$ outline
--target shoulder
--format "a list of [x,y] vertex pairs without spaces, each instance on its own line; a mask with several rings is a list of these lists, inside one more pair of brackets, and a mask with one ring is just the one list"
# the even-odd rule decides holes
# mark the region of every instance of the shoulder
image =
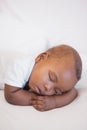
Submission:
[[22,87],[24,86],[28,79],[32,70],[33,66],[34,63],[33,58],[32,59],[29,55],[28,57],[23,56],[23,57],[15,59],[16,60],[12,61],[8,67],[7,73],[5,79],[5,83],[6,83],[13,86]]

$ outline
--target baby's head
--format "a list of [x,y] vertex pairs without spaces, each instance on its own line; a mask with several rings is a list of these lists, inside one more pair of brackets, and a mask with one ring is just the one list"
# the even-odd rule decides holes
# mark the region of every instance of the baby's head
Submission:
[[29,83],[29,87],[35,92],[41,95],[50,95],[61,94],[68,91],[72,89],[79,80],[81,78],[82,66],[82,62],[80,57],[77,51],[73,48],[67,45],[60,45],[49,49],[45,52],[39,55],[35,60],[35,64],[33,68],[32,72],[30,76]]

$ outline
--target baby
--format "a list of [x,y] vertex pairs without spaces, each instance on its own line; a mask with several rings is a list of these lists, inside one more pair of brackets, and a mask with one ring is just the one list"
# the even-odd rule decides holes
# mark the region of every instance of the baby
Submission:
[[72,102],[77,96],[77,91],[75,88],[76,83],[80,80],[81,76],[82,68],[82,62],[80,57],[77,51],[73,48],[67,45],[60,45],[49,49],[45,52],[36,57],[35,62],[33,65],[30,62],[31,59],[28,56],[28,60],[18,61],[15,62],[15,65],[9,67],[9,70],[6,79],[5,83],[5,87],[4,91],[6,100],[10,103],[16,105],[25,105],[32,106],[36,109],[40,111],[45,111],[61,107],[66,105]]

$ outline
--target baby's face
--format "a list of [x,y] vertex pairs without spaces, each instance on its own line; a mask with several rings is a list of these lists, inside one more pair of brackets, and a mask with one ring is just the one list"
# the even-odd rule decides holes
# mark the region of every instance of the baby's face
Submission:
[[[58,60],[60,61],[57,61],[52,58],[51,59],[45,60],[41,60],[40,62],[36,63],[31,74],[29,81],[29,86],[32,90],[32,91],[41,95],[59,95],[63,93],[68,91],[73,88],[77,81],[75,74],[74,63],[70,61],[72,60],[69,58],[62,58]],[[69,64],[66,64],[67,63]]]

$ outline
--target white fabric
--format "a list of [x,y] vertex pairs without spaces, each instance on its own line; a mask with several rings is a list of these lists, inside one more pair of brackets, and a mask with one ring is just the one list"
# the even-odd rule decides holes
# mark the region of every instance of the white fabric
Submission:
[[2,51],[4,50],[0,51],[0,89],[3,89],[4,87],[5,78],[8,66],[9,66],[9,64],[19,57],[21,58],[21,56],[25,55],[21,53],[14,51],[16,52],[10,51]]
[[[70,104],[64,107],[56,109],[49,111],[44,112],[40,112],[34,109],[33,107],[29,106],[18,106],[12,105],[6,102],[4,98],[4,94],[2,90],[0,92],[0,130],[87,130],[87,95],[87,88],[82,88],[78,89],[79,96]],[[84,87],[84,84],[83,85]]]
[[33,59],[31,56],[27,56],[25,57],[24,55],[24,57],[14,60],[13,62],[9,64],[7,72],[5,78],[5,83],[9,85],[21,88],[24,87],[24,86],[28,80],[34,65],[35,61],[33,60],[35,60],[33,56]]

